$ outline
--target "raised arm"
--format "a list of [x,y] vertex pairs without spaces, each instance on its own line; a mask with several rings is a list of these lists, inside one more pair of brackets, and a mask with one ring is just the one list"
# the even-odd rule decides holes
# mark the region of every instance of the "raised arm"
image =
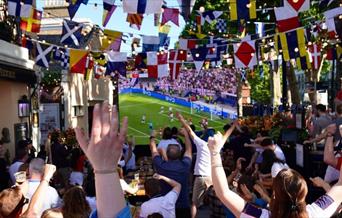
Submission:
[[232,123],[234,124],[227,130],[223,136],[224,143],[225,143],[233,132],[234,130],[238,125],[238,120],[236,120]]
[[241,213],[245,206],[245,201],[237,194],[229,189],[226,176],[223,168],[221,159],[220,152],[225,142],[224,138],[220,132],[216,134],[215,133],[214,137],[209,137],[208,144],[210,151],[211,155],[212,173],[212,179],[215,192],[220,200],[225,206],[229,208],[236,217],[240,217]]
[[188,131],[186,131],[183,127],[181,130],[180,128],[180,133],[184,136],[185,140],[185,151],[184,156],[186,156],[190,158],[191,160],[192,158],[192,145],[190,139],[190,137]]
[[324,150],[324,162],[327,164],[333,166],[331,167],[336,167],[338,163],[337,159],[335,156],[334,152],[333,135],[335,133],[336,129],[336,125],[334,124],[327,127],[327,136],[325,145]]
[[97,216],[100,218],[115,218],[124,208],[126,213],[127,208],[122,189],[120,185],[120,179],[116,169],[117,165],[122,153],[123,145],[127,132],[128,121],[126,116],[124,117],[120,131],[119,130],[119,122],[118,113],[115,106],[113,107],[111,113],[110,111],[111,107],[106,100],[102,105],[102,107],[98,104],[95,105],[93,113],[93,123],[91,137],[88,143],[86,137],[82,132],[80,128],[76,128],[76,136],[80,146],[88,158],[94,169],[97,207]]
[[150,137],[150,142],[149,144],[152,157],[153,160],[154,158],[154,157],[159,155],[157,148],[155,135],[154,131],[153,131]]
[[43,204],[45,200],[44,193],[48,191],[49,183],[54,174],[57,168],[53,165],[47,164],[45,166],[43,179],[40,183],[37,189],[34,193],[29,204],[28,208],[25,213],[21,216],[22,218],[37,217],[42,208]]
[[164,176],[160,175],[156,173],[153,176],[153,178],[160,180],[162,180],[169,184],[173,189],[175,191],[179,194],[181,190],[181,184],[174,180]]
[[194,139],[194,138],[196,135],[194,131],[192,130],[190,126],[186,121],[182,115],[182,113],[181,115],[178,111],[176,114],[176,115],[178,119],[182,125],[187,131],[188,132],[190,137],[192,138],[190,139]]

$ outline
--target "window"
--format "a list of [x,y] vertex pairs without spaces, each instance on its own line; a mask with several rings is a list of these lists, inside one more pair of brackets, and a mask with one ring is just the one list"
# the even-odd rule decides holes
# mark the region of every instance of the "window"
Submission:
[[73,106],[73,116],[77,117],[80,116],[84,116],[84,111],[83,106]]

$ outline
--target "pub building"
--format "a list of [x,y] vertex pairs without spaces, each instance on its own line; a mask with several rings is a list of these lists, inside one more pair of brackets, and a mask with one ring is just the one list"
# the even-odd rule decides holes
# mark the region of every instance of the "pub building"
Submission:
[[31,138],[34,146],[37,146],[38,137],[37,130],[37,120],[32,122],[32,106],[31,102],[36,102],[36,97],[32,94],[36,85],[37,79],[34,68],[34,61],[29,59],[29,53],[28,49],[2,40],[0,40],[0,100],[1,104],[0,111],[0,132],[1,134],[0,139],[4,142],[5,150],[8,149],[11,160],[14,156],[15,152],[15,145],[18,140],[26,138]]

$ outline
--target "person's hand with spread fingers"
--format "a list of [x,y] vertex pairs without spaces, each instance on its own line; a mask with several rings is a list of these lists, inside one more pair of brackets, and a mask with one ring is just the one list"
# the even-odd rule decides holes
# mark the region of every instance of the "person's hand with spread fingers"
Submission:
[[96,104],[93,111],[93,117],[92,130],[90,140],[87,140],[87,138],[80,128],[76,128],[76,136],[80,146],[94,168],[97,204],[97,212],[93,213],[91,217],[109,218],[120,217],[131,217],[129,209],[126,204],[116,168],[121,155],[127,132],[128,120],[126,116],[123,119],[122,125],[119,131],[119,122],[118,113],[116,107],[111,107],[106,100],[102,105]]

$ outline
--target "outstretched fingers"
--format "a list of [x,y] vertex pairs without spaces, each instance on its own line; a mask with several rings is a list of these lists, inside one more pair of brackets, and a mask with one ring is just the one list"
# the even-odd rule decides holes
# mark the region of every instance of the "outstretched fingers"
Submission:
[[110,137],[113,138],[117,136],[119,127],[119,122],[117,109],[115,104],[112,109],[112,112],[110,122]]
[[101,138],[105,136],[109,133],[111,127],[110,118],[110,106],[108,102],[109,101],[105,101],[102,106],[101,115],[101,120],[102,124],[101,129]]
[[101,130],[102,126],[101,121],[101,109],[99,104],[95,104],[93,111],[93,121],[92,125],[91,140],[94,144],[98,143],[101,139]]
[[77,127],[75,129],[76,138],[82,150],[86,153],[88,146],[88,141],[86,136],[81,128]]

